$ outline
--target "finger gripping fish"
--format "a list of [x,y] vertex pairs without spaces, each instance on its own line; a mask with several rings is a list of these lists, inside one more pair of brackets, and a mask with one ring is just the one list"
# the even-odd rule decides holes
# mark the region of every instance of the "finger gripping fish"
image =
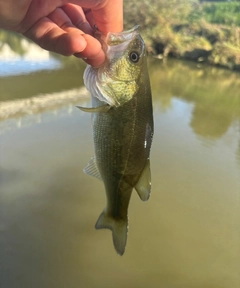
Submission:
[[93,134],[95,154],[84,170],[84,172],[101,180],[104,182],[107,199],[107,203],[106,207],[100,215],[95,226],[98,229],[107,228],[112,230],[113,242],[116,250],[118,254],[123,255],[126,245],[128,229],[128,208],[131,194],[134,187],[143,202],[149,199],[151,187],[151,178],[149,157],[151,144],[153,135],[153,120],[151,91],[148,72],[145,45],[143,39],[141,38],[138,25],[131,30],[120,33],[110,33],[105,37],[98,32],[97,38],[101,41],[106,53],[106,61],[100,68],[94,68],[88,65],[84,73],[84,83],[91,94],[93,107],[89,108],[78,107],[84,111],[93,113]]

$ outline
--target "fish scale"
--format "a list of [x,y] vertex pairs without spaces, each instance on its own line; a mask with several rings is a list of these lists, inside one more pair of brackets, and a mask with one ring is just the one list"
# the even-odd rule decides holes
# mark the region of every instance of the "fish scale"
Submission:
[[118,254],[123,255],[127,241],[128,227],[128,208],[133,188],[134,188],[144,202],[149,199],[151,187],[151,178],[149,157],[153,134],[153,122],[152,103],[150,83],[148,73],[145,45],[140,35],[138,26],[131,30],[120,33],[110,33],[106,38],[98,32],[97,35],[100,41],[104,41],[103,47],[107,47],[106,54],[106,62],[100,68],[87,67],[84,74],[84,82],[92,97],[92,102],[93,108],[88,108],[78,107],[84,111],[93,112],[93,135],[95,155],[84,170],[88,174],[103,180],[105,188],[107,201],[106,207],[100,215],[95,227],[98,229],[106,228],[112,230],[113,242],[116,250]]

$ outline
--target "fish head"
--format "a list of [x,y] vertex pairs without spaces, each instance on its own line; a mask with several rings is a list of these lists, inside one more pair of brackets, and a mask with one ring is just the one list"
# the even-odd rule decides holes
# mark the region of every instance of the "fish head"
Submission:
[[[84,78],[88,77],[92,79],[91,83],[87,83],[85,78],[85,83],[86,87],[91,89],[92,95],[96,97],[101,101],[108,103],[111,106],[117,107],[122,105],[133,98],[139,89],[141,80],[141,74],[145,69],[147,72],[146,54],[146,50],[144,42],[140,34],[139,26],[135,26],[133,29],[118,33],[108,33],[107,37],[98,32],[96,36],[102,44],[103,49],[106,55],[106,59],[103,65],[98,68],[88,68],[94,72],[88,71]],[[89,75],[91,72],[94,77]]]
[[145,57],[146,53],[145,46],[144,42],[140,34],[139,27],[138,25],[131,30],[119,33],[109,33],[107,36],[106,42],[108,46],[106,53],[106,57],[107,59],[105,64],[100,71],[106,74],[114,80],[123,81],[135,81],[139,78]]

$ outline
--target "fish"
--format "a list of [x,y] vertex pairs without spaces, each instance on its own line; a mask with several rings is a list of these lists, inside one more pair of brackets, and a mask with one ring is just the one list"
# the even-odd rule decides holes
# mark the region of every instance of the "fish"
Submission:
[[96,30],[96,37],[101,43],[106,55],[106,59],[103,65],[97,68],[88,65],[84,72],[84,83],[92,98],[92,107],[77,107],[84,111],[92,113],[93,138],[95,154],[85,168],[84,172],[103,181],[107,200],[106,206],[96,222],[95,229],[101,229],[106,228],[112,230],[112,236],[115,249],[120,256],[124,254],[127,241],[128,227],[128,207],[133,189],[136,190],[141,200],[145,201],[149,199],[151,190],[150,151],[154,130],[152,100],[151,90],[147,62],[147,54],[145,44],[140,34],[140,27],[136,25],[133,29],[117,33],[109,33],[105,36]]

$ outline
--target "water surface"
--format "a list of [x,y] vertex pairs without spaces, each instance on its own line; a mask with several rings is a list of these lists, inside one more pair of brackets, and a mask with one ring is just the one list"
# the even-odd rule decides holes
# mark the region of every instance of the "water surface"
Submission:
[[[63,106],[49,109],[44,107],[30,115],[13,116],[0,122],[0,286],[4,288],[48,287],[65,288],[124,287],[205,288],[240,288],[240,146],[240,75],[223,70],[175,61],[163,62],[150,58],[150,72],[153,94],[155,133],[151,155],[152,193],[148,202],[142,202],[135,192],[132,197],[129,209],[129,236],[125,254],[121,257],[114,251],[110,230],[94,230],[94,225],[105,205],[104,185],[99,181],[84,174],[82,170],[93,154],[93,146],[90,115],[78,110],[72,101]],[[75,64],[52,71],[40,71],[34,73],[0,78],[1,100],[25,99],[40,94],[66,92],[81,87],[82,68]],[[83,106],[87,104],[84,98],[77,103]],[[16,85],[8,89],[10,81]],[[21,92],[16,96],[14,89]],[[52,81],[46,82],[49,76]]]

